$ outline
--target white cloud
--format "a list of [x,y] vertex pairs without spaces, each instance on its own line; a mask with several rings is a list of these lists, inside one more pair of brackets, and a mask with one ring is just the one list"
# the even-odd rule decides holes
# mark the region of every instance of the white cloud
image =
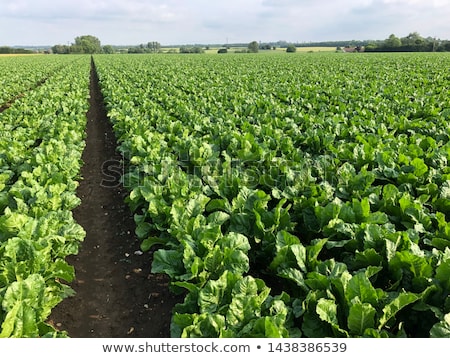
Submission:
[[170,6],[171,2],[155,0],[151,1],[135,0],[122,1],[116,0],[105,0],[101,1],[79,0],[56,1],[46,0],[38,0],[34,1],[28,0],[8,1],[0,0],[0,4],[6,2],[6,11],[2,11],[1,16],[7,18],[27,18],[39,20],[42,19],[76,19],[80,20],[87,19],[97,19],[120,18],[125,20],[144,19],[149,19],[153,18],[166,19],[176,18],[175,12],[171,10]]
[[450,0],[254,0],[229,0],[220,2],[209,0],[25,0],[0,0],[0,44],[50,44],[73,41],[74,37],[83,34],[91,34],[99,37],[103,43],[122,44],[136,44],[147,41],[156,40],[164,44],[201,43],[222,43],[227,39],[231,42],[245,42],[253,40],[270,41],[282,40],[293,41],[313,41],[363,39],[382,39],[395,32],[400,37],[416,30],[424,36],[435,36],[450,40],[450,29],[447,24],[450,13]]

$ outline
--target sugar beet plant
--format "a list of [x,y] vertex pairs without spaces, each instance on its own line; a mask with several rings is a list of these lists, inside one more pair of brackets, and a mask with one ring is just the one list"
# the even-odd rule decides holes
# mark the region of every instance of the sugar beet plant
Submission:
[[130,190],[128,202],[135,214],[136,230],[144,250],[154,249],[152,271],[169,275],[174,290],[185,294],[184,302],[174,307],[171,330],[174,337],[450,337],[450,154],[449,131],[450,103],[449,76],[444,70],[450,63],[449,55],[423,54],[368,55],[304,54],[295,56],[233,55],[225,57],[203,56],[95,57],[102,89],[122,153],[129,164],[123,180]]
[[42,337],[65,336],[65,332],[58,332],[46,322],[52,310],[59,302],[73,293],[67,284],[74,278],[74,269],[65,262],[66,256],[77,253],[79,244],[85,236],[84,229],[74,221],[71,210],[81,202],[75,192],[81,164],[81,155],[84,148],[84,133],[89,92],[89,57],[69,57],[60,60],[59,66],[66,65],[56,71],[41,85],[25,93],[7,109],[0,113],[0,337]]

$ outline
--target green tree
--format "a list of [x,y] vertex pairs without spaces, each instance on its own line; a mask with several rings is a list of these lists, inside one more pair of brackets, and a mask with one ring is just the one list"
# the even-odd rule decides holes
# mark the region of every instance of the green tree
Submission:
[[286,50],[286,52],[290,53],[294,53],[298,50],[297,49],[295,45],[289,45]]
[[74,54],[80,54],[85,53],[83,47],[79,45],[73,44],[69,47],[69,53]]
[[417,32],[412,32],[414,33],[410,33],[409,35],[402,39],[402,43],[405,45],[410,46],[419,46],[423,44],[424,40],[421,35]]
[[80,36],[75,38],[75,49],[74,53],[85,53],[87,54],[102,53],[102,48],[100,40],[96,37],[91,35],[83,35],[85,36]]
[[0,54],[28,54],[33,53],[33,51],[24,49],[22,48],[12,48],[7,46],[4,46],[0,47]]
[[248,47],[248,51],[252,53],[257,53],[259,50],[259,46],[257,41],[253,41],[249,43]]
[[204,53],[204,49],[198,46],[191,47],[182,46],[179,50],[180,53],[193,53],[197,54]]
[[375,43],[370,43],[366,46],[365,47],[365,51],[372,52],[370,51],[375,51],[377,49],[378,45]]
[[103,53],[108,54],[113,54],[115,52],[113,46],[109,45],[105,45],[104,47],[103,45]]
[[159,52],[160,48],[161,48],[161,44],[160,43],[156,41],[151,41],[153,42],[148,42],[147,47],[149,50],[149,51],[154,53]]
[[55,45],[51,48],[53,53],[58,54],[66,54],[70,53],[70,47],[66,45]]
[[400,38],[397,37],[393,34],[391,34],[388,39],[385,40],[385,46],[389,48],[397,48],[402,46],[402,42],[401,42]]

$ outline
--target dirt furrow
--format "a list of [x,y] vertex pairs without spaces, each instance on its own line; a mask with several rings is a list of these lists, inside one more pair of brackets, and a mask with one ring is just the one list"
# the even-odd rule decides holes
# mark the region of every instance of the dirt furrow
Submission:
[[167,280],[164,276],[151,274],[151,253],[140,253],[138,240],[134,234],[135,226],[133,217],[123,200],[127,192],[119,183],[122,158],[116,152],[116,141],[108,119],[99,85],[94,63],[92,61],[90,97],[90,108],[87,114],[87,129],[86,146],[83,155],[82,179],[77,193],[83,202],[74,212],[75,220],[86,229],[87,235],[78,255],[68,258],[69,263],[75,267],[76,279],[70,286],[76,291],[76,295],[65,300],[52,311],[51,323],[61,330],[66,330],[71,337],[121,338],[126,337],[169,337],[171,311],[174,304],[180,300],[169,292]]

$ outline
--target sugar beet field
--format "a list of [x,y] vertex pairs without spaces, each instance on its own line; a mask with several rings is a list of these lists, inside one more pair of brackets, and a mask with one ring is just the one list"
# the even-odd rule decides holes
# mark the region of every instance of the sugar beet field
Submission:
[[265,54],[165,55],[24,56],[0,58],[0,337],[394,337],[450,337],[450,54]]

